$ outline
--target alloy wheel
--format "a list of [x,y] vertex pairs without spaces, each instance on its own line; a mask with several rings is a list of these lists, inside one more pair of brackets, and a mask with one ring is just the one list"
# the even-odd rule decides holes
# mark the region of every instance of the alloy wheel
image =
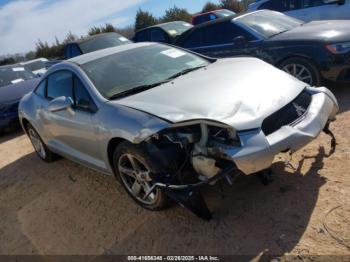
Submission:
[[158,191],[152,192],[146,199],[145,197],[148,192],[152,186],[152,180],[149,175],[150,174],[150,170],[145,163],[141,160],[130,154],[124,154],[119,157],[118,163],[118,170],[121,178],[128,191],[136,198],[143,203],[147,205],[152,205],[157,201],[158,195]]
[[46,153],[45,148],[41,140],[36,132],[31,127],[28,131],[29,136],[35,150],[40,156],[41,158],[45,159],[46,157]]
[[309,69],[304,66],[305,65],[298,64],[292,63],[294,64],[288,64],[282,68],[284,71],[292,75],[298,79],[308,84],[312,85],[313,81],[313,77],[312,74]]

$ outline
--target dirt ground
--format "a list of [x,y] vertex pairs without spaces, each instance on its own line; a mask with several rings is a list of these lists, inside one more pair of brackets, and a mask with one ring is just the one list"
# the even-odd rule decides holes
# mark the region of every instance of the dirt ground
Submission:
[[224,186],[222,195],[219,185],[205,190],[205,197],[215,217],[209,222],[203,221],[178,205],[163,212],[150,212],[137,207],[114,178],[100,174],[65,159],[61,159],[51,164],[44,163],[35,155],[27,137],[20,132],[0,137],[0,254],[164,254],[232,254],[249,255],[252,259],[262,254],[277,256],[289,254],[308,255],[350,255],[350,89],[345,86],[332,88],[339,100],[341,110],[336,122],[332,123],[331,128],[334,132],[338,143],[335,153],[327,158],[330,148],[330,138],[324,134],[298,153],[294,154],[291,162],[295,169],[285,164],[286,155],[278,155],[273,165],[274,182],[264,187],[255,176],[240,176],[233,186]]

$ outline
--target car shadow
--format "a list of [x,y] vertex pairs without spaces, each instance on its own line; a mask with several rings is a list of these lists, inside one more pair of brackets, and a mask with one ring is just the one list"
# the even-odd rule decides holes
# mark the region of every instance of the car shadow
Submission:
[[15,129],[10,131],[1,131],[0,134],[0,144],[6,142],[15,138],[19,136],[24,134],[23,130],[19,127]]
[[[137,234],[141,239],[136,240],[134,235],[130,235],[109,248],[108,252],[112,254],[119,254],[125,252],[135,254],[143,254],[145,250],[150,250],[154,254],[200,254],[241,255],[245,261],[258,257],[262,260],[278,257],[295,249],[302,249],[298,244],[308,225],[319,195],[319,190],[327,181],[317,173],[323,166],[323,159],[328,156],[324,148],[320,147],[316,155],[307,157],[299,161],[297,171],[288,171],[284,162],[280,161],[273,164],[272,168],[275,180],[272,184],[263,187],[256,176],[242,176],[232,187],[216,185],[215,189],[206,190],[205,194],[208,205],[213,212],[214,217],[210,222],[206,222],[196,217],[185,209],[178,207],[154,215],[143,211],[140,216],[152,216],[147,221],[137,228]],[[307,170],[302,172],[305,161],[312,162]]]
[[267,186],[263,186],[255,176],[241,176],[233,186],[219,185],[204,191],[208,205],[215,216],[210,222],[201,220],[185,209],[178,206],[159,212],[150,212],[137,206],[132,201],[112,177],[102,175],[65,159],[61,159],[51,164],[40,161],[34,153],[21,157],[16,161],[0,169],[0,209],[2,214],[6,214],[0,223],[0,254],[15,250],[22,253],[61,254],[155,254],[183,254],[244,255],[245,260],[261,256],[277,257],[293,250],[302,248],[298,244],[307,227],[317,201],[320,187],[327,181],[317,173],[323,166],[323,160],[328,154],[322,146],[315,155],[301,159],[295,172],[288,169],[283,161],[275,162],[272,167],[275,181]]

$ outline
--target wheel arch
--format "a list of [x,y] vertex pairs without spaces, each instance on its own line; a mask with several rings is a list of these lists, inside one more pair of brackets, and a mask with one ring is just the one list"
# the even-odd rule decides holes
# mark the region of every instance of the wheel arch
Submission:
[[126,141],[131,142],[127,140],[127,139],[119,137],[114,137],[109,140],[107,147],[107,153],[108,163],[112,171],[114,172],[113,159],[114,152],[115,148],[119,146],[121,143]]
[[22,129],[23,129],[26,134],[27,132],[27,125],[30,124],[29,120],[25,118],[21,118],[20,123],[22,127]]
[[307,63],[311,68],[314,72],[315,79],[313,85],[318,85],[322,84],[323,79],[322,70],[320,67],[320,66],[315,60],[308,56],[300,54],[292,54],[290,55],[285,57],[278,62],[275,66],[280,69],[283,70],[281,67],[283,63],[290,59],[302,59],[306,61],[303,63]]
[[320,69],[317,63],[310,57],[306,55],[300,54],[290,54],[280,59],[276,62],[276,67],[278,67],[279,68],[281,64],[289,59],[297,58],[302,59],[308,60],[313,65],[319,70],[321,70]]

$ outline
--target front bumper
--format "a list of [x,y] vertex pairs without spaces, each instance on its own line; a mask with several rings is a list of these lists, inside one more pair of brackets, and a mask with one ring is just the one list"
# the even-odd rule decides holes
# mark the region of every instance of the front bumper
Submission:
[[321,74],[324,79],[334,82],[349,83],[350,83],[350,51],[349,53],[340,55],[333,55],[331,56],[325,61],[319,65],[321,70]]
[[261,171],[270,167],[276,154],[286,150],[296,151],[303,147],[320,134],[328,122],[334,120],[335,116],[339,109],[336,98],[327,88],[313,88],[309,87],[308,91],[312,96],[312,100],[307,111],[301,119],[295,125],[283,126],[278,130],[266,137],[261,129],[238,133],[242,146],[238,148],[234,147],[225,149],[225,155],[235,162],[236,166],[245,174],[252,174]]
[[10,128],[17,125],[18,123],[18,113],[16,112],[7,112],[9,113],[4,113],[0,114],[0,129],[5,129]]

